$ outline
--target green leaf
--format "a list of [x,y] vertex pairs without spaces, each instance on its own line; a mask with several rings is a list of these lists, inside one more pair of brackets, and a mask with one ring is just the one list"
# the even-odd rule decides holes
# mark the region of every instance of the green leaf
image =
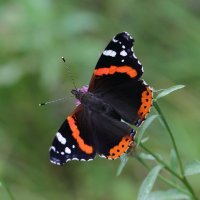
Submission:
[[149,160],[155,160],[155,159],[151,154],[147,154],[142,152],[143,153],[141,153],[137,156],[142,159]]
[[172,149],[170,154],[171,162],[171,166],[174,171],[177,171],[178,165],[177,157],[174,149]]
[[153,192],[149,195],[148,200],[185,200],[190,199],[189,196],[175,189],[169,189],[171,190],[163,191],[159,191]]
[[[10,200],[14,200],[14,197],[11,192],[9,188],[5,183],[6,182],[0,181],[0,187],[2,187],[4,191],[3,191],[7,197],[9,197]],[[7,199],[7,198],[6,197],[6,199]]]
[[[155,160],[155,159],[151,154],[143,153],[143,152],[139,154],[138,157],[142,159],[149,160]],[[157,153],[154,154],[161,160],[163,159],[161,155]]]
[[116,176],[117,175],[118,177],[121,173],[127,162],[129,158],[128,159],[127,154],[123,154],[120,158],[121,163],[120,164],[118,168]]
[[137,142],[137,147],[139,145],[142,139],[145,132],[150,125],[153,121],[154,119],[158,117],[158,115],[152,115],[146,119],[140,129],[140,131],[138,135]]
[[139,190],[139,194],[138,195],[137,200],[147,200],[149,199],[149,195],[152,189],[158,175],[160,171],[163,167],[164,166],[159,165],[157,166],[152,169],[144,180]]
[[[173,149],[171,149],[170,156],[170,165],[173,171],[177,172],[178,166],[179,165],[178,162],[177,156],[175,150]],[[176,178],[172,175],[172,179],[174,183],[176,182]]]
[[188,176],[200,173],[200,161],[196,161],[198,160],[194,161],[193,162],[188,164],[187,166],[186,164],[185,171],[185,176]]
[[184,85],[175,85],[177,86],[173,86],[169,88],[165,89],[159,93],[155,99],[158,99],[168,95],[169,94],[177,90],[181,89],[185,87]]
[[144,143],[148,141],[149,139],[149,137],[146,137],[142,139],[140,143]]

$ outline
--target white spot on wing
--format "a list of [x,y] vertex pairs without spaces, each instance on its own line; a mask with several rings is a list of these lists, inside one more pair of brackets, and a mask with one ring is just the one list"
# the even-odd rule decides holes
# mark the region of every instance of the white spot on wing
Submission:
[[128,38],[132,39],[131,35],[127,32],[124,32],[130,37]]
[[141,65],[140,61],[138,59],[138,64]]
[[122,59],[121,62],[124,62],[124,59]]
[[66,147],[65,149],[65,153],[70,154],[71,154],[71,151],[69,147]]
[[133,52],[133,56],[136,60],[138,58],[136,56]]
[[112,41],[116,43],[117,42],[119,41],[117,40],[116,40],[114,37]]
[[57,149],[53,146],[50,147],[50,152],[51,150],[55,152],[56,150]]
[[116,56],[116,52],[112,50],[105,50],[103,53],[103,55],[108,56],[115,57]]
[[122,48],[125,49],[125,47],[126,46],[122,45]]
[[75,145],[72,145],[72,148],[75,148]]
[[120,52],[120,55],[123,56],[127,56],[127,52],[124,50]]
[[66,145],[66,139],[60,134],[62,133],[57,132],[56,135],[57,138],[60,143],[64,145],[65,143]]
[[64,152],[61,152],[61,155],[64,155]]
[[61,165],[61,163],[53,161],[54,160],[50,160],[50,162],[57,165]]
[[72,158],[72,160],[77,160],[78,161],[80,159],[76,158]]
[[143,80],[143,84],[147,86],[149,85]]
[[99,157],[104,158],[105,158],[107,157],[102,154],[100,154]]

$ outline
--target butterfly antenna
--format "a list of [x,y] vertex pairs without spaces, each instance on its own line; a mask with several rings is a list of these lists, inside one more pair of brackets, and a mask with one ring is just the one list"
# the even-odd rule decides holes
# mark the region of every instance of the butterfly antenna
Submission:
[[[73,74],[72,74],[69,66],[67,66],[67,68],[69,72],[69,74],[71,78],[74,88],[77,90],[77,87],[76,87],[74,79]],[[66,61],[64,57],[62,57],[63,62],[66,63]]]
[[[40,103],[39,106],[43,106],[48,104],[55,103],[61,101],[62,101],[68,98],[69,97],[64,97],[62,98],[50,101]],[[76,87],[73,75],[71,72],[69,67],[67,66],[68,71],[69,69],[69,74],[71,78],[74,88],[77,90],[77,87]],[[66,63],[66,61],[64,57],[62,57],[63,62]]]
[[53,103],[67,99],[67,97],[64,97],[62,98],[50,101],[40,103],[39,106],[42,106]]

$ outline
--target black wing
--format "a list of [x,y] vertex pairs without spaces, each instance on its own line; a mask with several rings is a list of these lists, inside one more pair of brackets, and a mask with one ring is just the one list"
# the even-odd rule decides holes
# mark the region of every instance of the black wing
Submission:
[[109,159],[115,159],[119,157],[127,151],[134,139],[135,131],[126,124],[120,121],[120,119],[116,113],[112,112],[108,114],[94,112],[80,105],[68,118],[64,122],[57,133],[55,138],[50,149],[50,159],[53,164],[61,165],[69,161],[74,160],[86,161],[94,159],[96,154]]
[[74,160],[86,161],[94,159],[94,158],[96,154],[96,150],[94,146],[94,141],[92,137],[90,123],[85,123],[84,109],[82,105],[81,105],[76,108],[76,109],[63,123],[57,133],[50,148],[50,161],[55,164],[60,165],[61,165],[69,161]]
[[97,95],[101,98],[107,103],[113,106],[118,113],[121,117],[121,118],[130,123],[139,126],[146,117],[149,112],[152,105],[152,100],[153,96],[151,88],[142,80],[140,78],[143,72],[143,68],[141,64],[138,60],[133,51],[133,39],[127,32],[123,32],[118,34],[113,38],[104,51],[101,56],[97,64],[93,75],[89,85],[89,91]]

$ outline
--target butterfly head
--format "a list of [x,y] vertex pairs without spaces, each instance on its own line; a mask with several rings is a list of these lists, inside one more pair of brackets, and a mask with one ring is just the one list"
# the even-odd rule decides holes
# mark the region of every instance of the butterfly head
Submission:
[[81,90],[76,89],[72,89],[71,93],[74,95],[77,100],[81,101],[82,98],[84,94]]
[[75,105],[77,106],[81,104],[81,100],[84,94],[87,93],[88,89],[88,86],[84,86],[81,88],[77,89],[73,89],[71,92],[75,97],[76,98]]

